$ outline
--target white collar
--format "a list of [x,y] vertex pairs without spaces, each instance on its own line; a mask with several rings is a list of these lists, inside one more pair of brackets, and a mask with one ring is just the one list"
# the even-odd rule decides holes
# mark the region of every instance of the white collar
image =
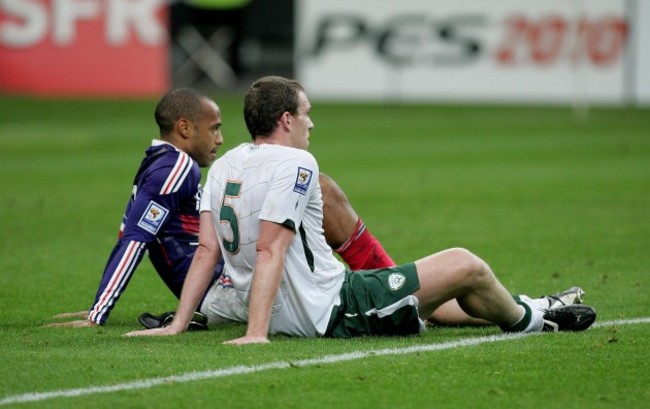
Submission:
[[153,139],[152,142],[151,146],[159,146],[167,144],[168,145],[172,146],[174,149],[179,150],[176,146],[166,141],[165,141],[158,139]]

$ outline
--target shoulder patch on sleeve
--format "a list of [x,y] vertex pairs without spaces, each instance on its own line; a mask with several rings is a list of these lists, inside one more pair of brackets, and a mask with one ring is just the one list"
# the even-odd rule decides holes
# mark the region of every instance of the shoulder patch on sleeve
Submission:
[[303,195],[307,193],[308,188],[312,179],[313,172],[306,168],[298,167],[296,179],[294,186],[293,191]]
[[157,234],[158,231],[169,213],[169,210],[160,205],[151,200],[146,210],[138,222],[138,226],[147,231],[153,234]]

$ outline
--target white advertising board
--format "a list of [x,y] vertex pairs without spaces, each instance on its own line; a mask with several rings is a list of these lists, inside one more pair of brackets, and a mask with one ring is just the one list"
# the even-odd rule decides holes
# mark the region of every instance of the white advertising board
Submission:
[[622,104],[638,101],[639,70],[648,70],[648,57],[631,56],[629,46],[632,37],[631,22],[638,24],[638,19],[628,17],[630,0],[513,0],[452,2],[447,0],[299,0],[296,5],[296,76],[305,86],[313,98],[326,99],[505,102],[564,102],[587,101],[591,103]]

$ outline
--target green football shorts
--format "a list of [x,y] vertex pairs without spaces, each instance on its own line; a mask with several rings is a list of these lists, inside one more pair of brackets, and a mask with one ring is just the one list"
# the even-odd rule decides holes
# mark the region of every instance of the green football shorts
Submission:
[[418,300],[412,294],[420,288],[419,281],[414,263],[409,263],[395,267],[354,272],[346,271],[346,276],[340,294],[341,304],[334,307],[324,337],[348,338],[359,336],[389,336],[396,335],[401,336],[417,334],[424,330],[424,325],[418,314]]

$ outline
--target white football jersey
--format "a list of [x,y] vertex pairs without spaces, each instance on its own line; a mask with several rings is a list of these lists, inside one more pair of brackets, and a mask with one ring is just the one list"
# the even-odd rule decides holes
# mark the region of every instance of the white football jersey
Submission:
[[224,259],[224,274],[230,276],[237,298],[244,307],[246,317],[239,317],[237,311],[217,311],[224,317],[237,320],[247,318],[251,284],[256,257],[256,244],[260,229],[260,219],[282,224],[294,230],[296,235],[286,255],[284,271],[272,311],[269,332],[309,337],[324,335],[333,306],[339,304],[339,294],[344,277],[345,266],[334,256],[324,237],[321,189],[318,181],[319,169],[315,158],[307,151],[277,145],[245,143],[228,152],[214,163],[209,171],[201,202],[201,211],[211,211]]

